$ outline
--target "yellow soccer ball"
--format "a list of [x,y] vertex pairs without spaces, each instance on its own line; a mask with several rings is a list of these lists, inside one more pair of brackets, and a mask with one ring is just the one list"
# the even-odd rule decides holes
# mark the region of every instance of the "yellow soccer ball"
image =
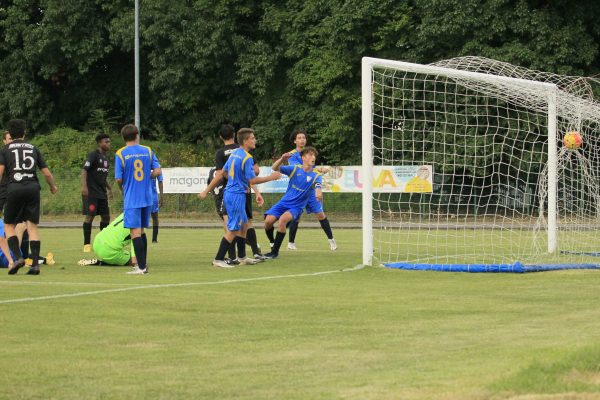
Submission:
[[583,141],[582,137],[580,133],[576,131],[570,131],[565,134],[563,138],[563,143],[564,147],[570,150],[576,150],[580,148],[583,142]]

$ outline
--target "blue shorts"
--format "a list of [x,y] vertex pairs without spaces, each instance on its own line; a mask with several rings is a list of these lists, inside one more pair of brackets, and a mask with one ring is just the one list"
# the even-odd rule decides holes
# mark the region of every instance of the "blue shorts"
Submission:
[[309,198],[306,208],[306,210],[308,214],[313,213],[319,213],[324,212],[322,202],[318,201],[314,193],[313,191],[313,193]]
[[294,220],[298,219],[302,213],[304,207],[292,206],[286,203],[278,202],[269,209],[265,214],[265,216],[270,215],[274,216],[279,220],[280,216],[289,211],[292,215],[293,219]]
[[152,206],[146,206],[148,207],[124,209],[124,227],[129,229],[140,228],[145,228],[149,227],[151,210]]
[[246,193],[232,193],[226,190],[223,199],[228,218],[227,227],[228,231],[238,231],[242,229],[243,224],[249,220],[246,211]]
[[[0,268],[7,268],[9,263],[7,258],[5,254],[4,253],[0,251]],[[16,257],[13,256],[13,260],[15,260]],[[12,251],[11,254],[12,255]]]
[[0,254],[0,268],[7,268],[9,263],[7,258],[6,258],[5,254],[1,253]]

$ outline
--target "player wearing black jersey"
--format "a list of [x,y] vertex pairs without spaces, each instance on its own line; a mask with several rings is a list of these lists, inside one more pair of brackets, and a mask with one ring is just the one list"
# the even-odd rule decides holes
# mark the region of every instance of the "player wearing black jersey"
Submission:
[[91,233],[93,220],[96,215],[101,215],[100,227],[100,231],[110,223],[110,214],[108,202],[108,197],[112,198],[112,191],[110,186],[107,181],[109,169],[109,161],[107,155],[108,150],[110,150],[111,142],[109,135],[105,134],[98,134],[95,139],[97,144],[97,149],[89,153],[82,169],[82,187],[81,191],[82,195],[83,211],[85,218],[83,225],[83,231],[84,243],[83,252],[91,252]]
[[[22,222],[16,226],[16,233],[20,243],[21,253],[26,260],[28,259],[29,255],[29,235],[28,235],[26,223]],[[8,181],[8,177],[5,171],[0,182],[0,212],[3,217],[4,211],[4,207],[6,203]],[[5,236],[3,234],[0,238],[0,247],[7,256],[8,266],[11,267],[13,262]],[[13,141],[9,131],[4,131],[3,136],[3,144],[7,145]]]
[[[40,186],[36,173],[39,167],[53,195],[57,190],[53,177],[42,155],[36,147],[24,141],[25,133],[25,121],[18,119],[8,121],[7,129],[13,140],[0,151],[0,177],[6,171],[8,176],[7,199],[5,210],[5,231],[10,249],[15,255],[20,254],[19,242],[15,230],[15,225],[24,220],[27,224],[27,229],[29,233],[32,264],[27,274],[39,275],[39,267],[38,263],[41,245],[38,229],[40,205]],[[15,260],[13,268],[9,269],[8,274],[14,274],[26,263],[22,257]]]

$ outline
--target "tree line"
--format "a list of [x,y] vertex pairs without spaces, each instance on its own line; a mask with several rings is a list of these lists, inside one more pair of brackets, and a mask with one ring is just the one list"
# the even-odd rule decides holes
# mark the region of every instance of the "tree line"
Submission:
[[[367,56],[427,63],[458,56],[478,55],[516,64],[527,68],[570,75],[591,76],[599,72],[600,3],[563,0],[215,0],[140,0],[141,86],[141,123],[145,137],[161,141],[199,144],[214,151],[216,130],[223,123],[255,127],[259,141],[257,158],[265,159],[290,146],[286,138],[295,127],[306,127],[326,164],[360,164],[360,59]],[[7,0],[0,2],[0,111],[3,123],[16,116],[27,120],[32,131],[42,135],[61,125],[83,131],[108,122],[116,127],[133,120],[134,0]]]

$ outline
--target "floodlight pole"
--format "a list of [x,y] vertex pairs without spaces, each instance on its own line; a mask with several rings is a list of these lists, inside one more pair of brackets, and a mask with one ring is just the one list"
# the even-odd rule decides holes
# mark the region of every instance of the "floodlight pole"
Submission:
[[135,90],[135,101],[135,126],[140,130],[140,98],[139,75],[139,0],[135,0],[135,17],[134,30],[135,30],[134,37],[134,59]]

